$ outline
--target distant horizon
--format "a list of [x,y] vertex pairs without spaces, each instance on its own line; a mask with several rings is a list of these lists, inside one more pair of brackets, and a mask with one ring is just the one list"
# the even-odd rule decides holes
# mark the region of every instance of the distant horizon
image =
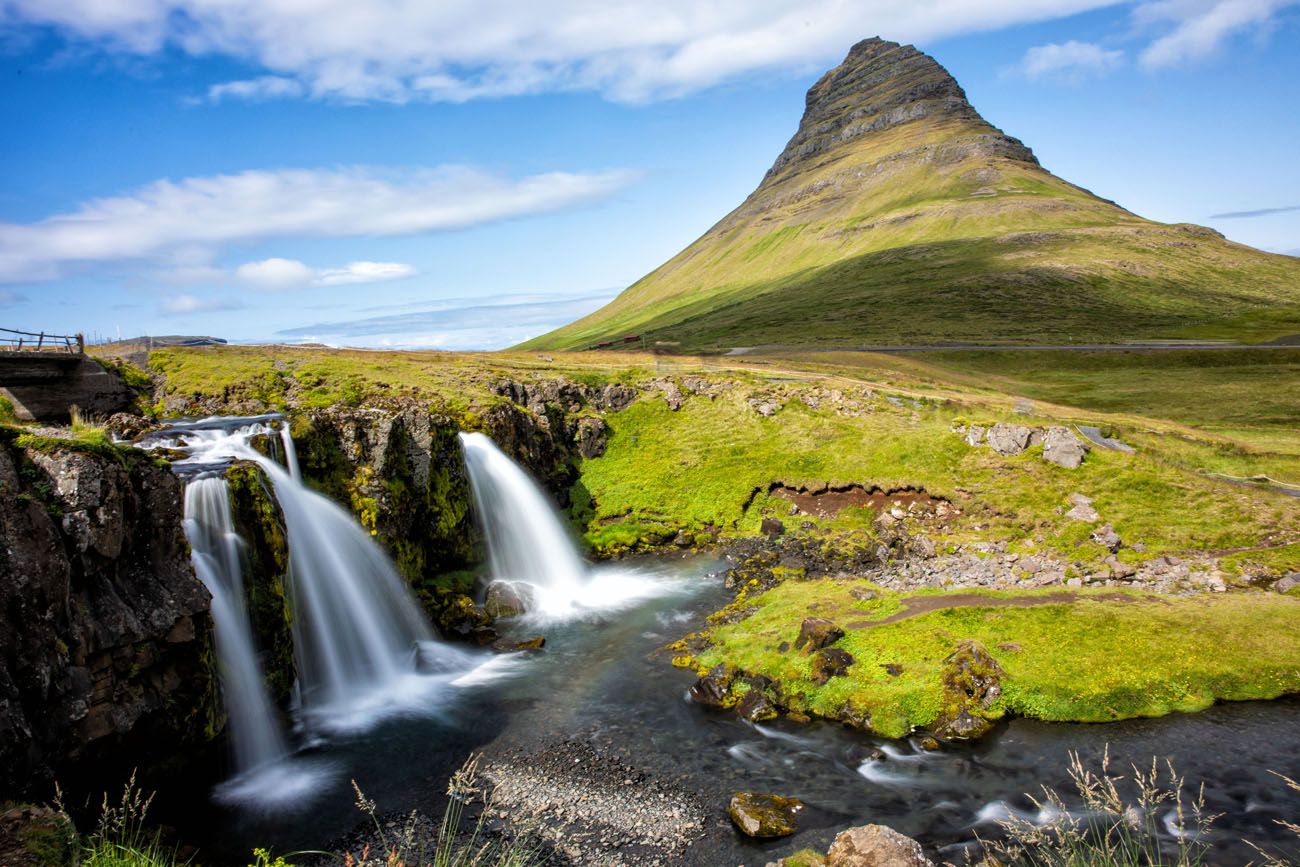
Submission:
[[0,321],[24,330],[95,334],[209,334],[242,343],[314,342],[360,348],[501,349],[590,313],[684,248],[751,193],[797,126],[807,88],[862,38],[874,35],[915,43],[949,69],[987,120],[1026,143],[1050,171],[1151,220],[1208,224],[1235,242],[1300,257],[1300,118],[1280,107],[1300,103],[1300,0],[1049,0],[1036,4],[958,2],[940,14],[882,3],[847,11],[831,3],[793,4],[761,16],[742,3],[674,10],[615,3],[608,21],[562,4],[546,11],[498,0],[477,21],[381,4],[351,32],[296,4],[258,3],[218,19],[186,0],[155,4],[18,1],[0,11],[0,44],[9,74],[0,103],[17,134],[0,146]]

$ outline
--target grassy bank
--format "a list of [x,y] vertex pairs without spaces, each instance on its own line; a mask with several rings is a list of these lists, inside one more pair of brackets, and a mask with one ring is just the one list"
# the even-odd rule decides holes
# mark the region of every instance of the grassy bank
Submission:
[[[1128,592],[1085,590],[1070,593],[1068,601],[1044,591],[965,591],[962,607],[944,607],[881,625],[864,625],[896,614],[928,594],[898,595],[870,586],[876,597],[862,602],[865,581],[788,581],[744,603],[757,609],[743,620],[711,629],[711,646],[689,661],[703,673],[720,662],[779,681],[781,694],[792,709],[834,718],[866,718],[875,732],[893,738],[932,724],[940,713],[942,664],[960,639],[979,640],[1003,669],[1001,698],[987,711],[991,719],[1012,714],[1044,720],[1098,722],[1203,709],[1217,700],[1268,699],[1300,689],[1300,598],[1271,593],[1168,598]],[[835,645],[856,659],[846,674],[818,687],[811,679],[811,657],[791,649],[780,651],[782,642],[793,644],[805,616],[830,618],[847,632]],[[930,593],[932,605],[953,598]],[[1014,599],[1018,605],[994,606]]]

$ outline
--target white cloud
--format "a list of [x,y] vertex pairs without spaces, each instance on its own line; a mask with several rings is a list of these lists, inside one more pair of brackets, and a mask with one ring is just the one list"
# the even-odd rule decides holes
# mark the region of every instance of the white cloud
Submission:
[[415,267],[402,263],[354,261],[342,268],[324,269],[318,272],[317,283],[325,286],[389,281],[413,276],[416,272]]
[[415,267],[403,263],[354,261],[341,268],[316,269],[296,260],[280,258],[271,258],[265,260],[243,264],[236,269],[235,275],[238,280],[257,289],[272,292],[304,288],[310,286],[327,286],[362,283],[373,283],[405,278],[416,274]]
[[632,175],[621,171],[583,174],[555,172],[511,180],[459,166],[431,169],[380,170],[362,167],[327,170],[248,171],[239,174],[187,178],[178,182],[160,180],[122,196],[87,201],[73,211],[29,224],[0,223],[0,282],[56,277],[76,263],[168,258],[186,263],[202,259],[200,254],[228,243],[283,237],[391,236],[462,228],[521,216],[561,210],[609,197],[630,182]]
[[241,281],[264,291],[279,291],[302,288],[310,284],[316,276],[316,271],[299,261],[281,258],[270,258],[265,260],[243,264],[236,269],[236,276]]
[[163,299],[158,306],[159,313],[165,316],[173,316],[224,311],[238,309],[243,306],[235,299],[221,298],[200,298],[190,294],[181,294]]
[[293,96],[295,82],[306,95],[347,100],[466,100],[478,97],[578,89],[596,90],[613,99],[632,102],[678,95],[736,78],[770,70],[815,70],[839,59],[853,40],[876,34],[903,41],[921,41],[1061,17],[1117,4],[1122,0],[877,0],[865,2],[838,0],[663,0],[652,4],[643,0],[547,0],[440,0],[221,0],[9,0],[0,7],[0,21],[53,25],[70,38],[121,52],[152,55],[172,46],[195,56],[220,54],[254,66],[267,73],[264,77],[215,85],[209,98]]
[[1215,53],[1228,38],[1242,31],[1259,31],[1268,27],[1281,9],[1297,5],[1300,0],[1156,0],[1140,5],[1134,14],[1136,23],[1141,27],[1154,28],[1173,26],[1171,31],[1153,41],[1141,54],[1140,61],[1145,68],[1152,69],[1180,65],[1205,59]]
[[254,101],[298,97],[304,95],[304,87],[298,80],[281,76],[269,75],[247,80],[239,80],[221,83],[211,86],[208,91],[209,100],[217,102],[227,99],[238,99]]
[[1042,45],[1027,50],[1019,69],[1029,78],[1040,78],[1046,76],[1060,76],[1077,79],[1089,74],[1103,74],[1121,64],[1123,60],[1123,52],[1118,50],[1107,50],[1096,44],[1071,40],[1064,43]]

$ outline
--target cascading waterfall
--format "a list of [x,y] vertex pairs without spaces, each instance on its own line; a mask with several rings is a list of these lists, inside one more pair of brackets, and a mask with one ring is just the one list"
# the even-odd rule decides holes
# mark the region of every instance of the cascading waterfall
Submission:
[[490,438],[480,433],[461,433],[460,438],[482,527],[487,540],[493,579],[527,584],[552,596],[573,598],[587,579],[587,570],[552,505],[527,473],[497,448]]
[[525,592],[519,593],[530,615],[550,619],[560,619],[585,612],[621,607],[635,601],[677,589],[670,584],[627,570],[610,569],[592,570],[583,562],[557,511],[541,489],[520,466],[498,449],[491,439],[480,433],[459,434],[480,523],[486,539],[493,582],[504,582]]
[[346,719],[352,712],[366,712],[377,703],[408,696],[406,686],[419,686],[415,676],[419,646],[434,640],[433,631],[383,551],[342,507],[299,483],[279,465],[245,447],[241,456],[258,462],[272,481],[285,519],[289,553],[289,585],[301,701],[305,712],[318,716],[318,721],[348,725],[365,719]]
[[236,774],[248,773],[285,758],[289,750],[267,690],[257,654],[246,603],[242,565],[242,543],[233,527],[227,484],[223,478],[208,477],[191,480],[185,491],[185,531],[191,545],[194,570],[211,594],[216,646]]

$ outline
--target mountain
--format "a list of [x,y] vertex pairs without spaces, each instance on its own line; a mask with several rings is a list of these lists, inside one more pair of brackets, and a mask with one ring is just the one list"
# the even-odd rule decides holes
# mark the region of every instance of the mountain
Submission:
[[639,334],[642,345],[685,351],[760,345],[874,346],[894,344],[1090,342],[1195,335],[1238,337],[1296,325],[1300,312],[1300,260],[1231,243],[1210,228],[1148,221],[1046,171],[1027,147],[982,119],[948,70],[916,48],[874,38],[860,42],[809,90],[800,127],[752,194],[699,239],[595,313],[528,343],[523,348],[585,348]]

